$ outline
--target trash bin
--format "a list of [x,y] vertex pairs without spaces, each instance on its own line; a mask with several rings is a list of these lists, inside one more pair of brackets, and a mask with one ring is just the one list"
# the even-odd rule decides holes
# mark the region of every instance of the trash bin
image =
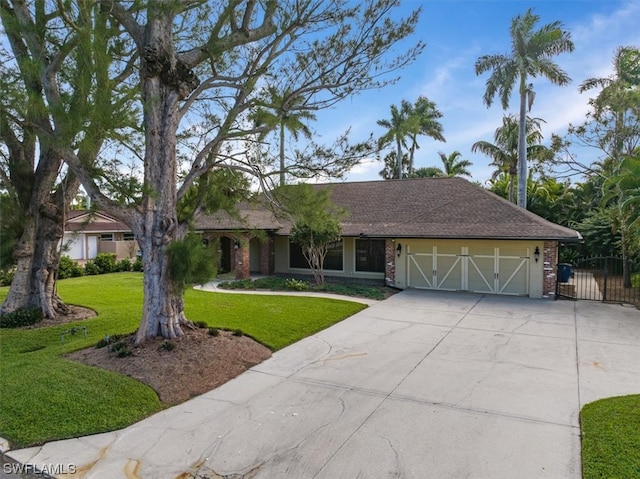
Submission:
[[569,282],[571,276],[571,272],[572,264],[563,263],[558,265],[558,276],[559,280],[561,283],[565,283]]

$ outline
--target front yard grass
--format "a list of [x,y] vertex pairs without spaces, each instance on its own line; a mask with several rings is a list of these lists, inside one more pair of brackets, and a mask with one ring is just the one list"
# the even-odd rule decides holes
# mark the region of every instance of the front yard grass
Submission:
[[[151,388],[129,377],[66,360],[63,356],[67,353],[94,345],[106,335],[130,333],[138,327],[142,306],[142,273],[117,273],[107,275],[79,277],[60,281],[58,287],[60,296],[68,303],[93,308],[99,316],[84,321],[34,329],[0,329],[0,436],[9,440],[14,448],[43,443],[48,441],[108,431],[124,427],[165,408]],[[192,321],[204,321],[211,327],[240,330],[273,350],[277,350],[331,325],[361,310],[364,306],[357,303],[319,298],[273,296],[229,295],[188,290],[186,294],[186,314]],[[61,334],[76,326],[87,326],[87,338],[82,331],[65,335],[65,342],[61,342]],[[8,290],[0,287],[0,302],[4,299]]]
[[599,400],[584,406],[580,415],[582,434],[582,466],[584,479],[624,479],[640,477],[640,395],[630,395]]

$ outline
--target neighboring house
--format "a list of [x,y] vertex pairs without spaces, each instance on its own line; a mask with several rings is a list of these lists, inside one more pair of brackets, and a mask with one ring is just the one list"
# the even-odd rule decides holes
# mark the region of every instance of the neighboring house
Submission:
[[138,250],[138,246],[130,229],[123,223],[103,212],[84,210],[70,210],[68,214],[63,239],[63,254],[68,256],[72,259],[81,262],[94,258],[100,253],[115,253],[118,259],[127,258],[135,258]]
[[[325,271],[328,276],[376,280],[401,289],[412,288],[443,290],[456,290],[513,295],[525,295],[536,298],[551,296],[555,293],[556,273],[559,243],[582,241],[579,233],[543,219],[464,179],[446,177],[316,185],[317,189],[331,187],[333,202],[348,211],[348,216],[342,221],[343,237],[330,250],[325,263]],[[238,278],[248,277],[251,273],[295,275],[308,273],[309,269],[299,247],[289,240],[291,225],[266,208],[255,206],[240,207],[241,221],[220,213],[198,222],[197,227],[207,239],[219,241],[222,270],[235,270]]]
[[[326,276],[377,281],[401,289],[409,288],[460,291],[529,296],[536,298],[553,296],[555,292],[559,244],[582,241],[580,233],[548,221],[462,178],[444,177],[315,185],[316,188],[330,188],[333,202],[348,212],[342,223],[342,239],[331,247],[325,262]],[[220,254],[218,269],[223,273],[235,271],[237,278],[248,278],[252,273],[263,274],[298,275],[309,274],[310,270],[299,246],[289,240],[291,224],[263,204],[239,205],[237,218],[223,212],[198,220],[196,228],[207,242],[217,244]],[[132,251],[126,246],[118,248],[117,243],[131,243],[132,236],[127,227],[104,213],[91,213],[93,217],[71,212],[64,238],[72,239],[69,255],[79,260],[94,257],[99,252],[115,252]]]

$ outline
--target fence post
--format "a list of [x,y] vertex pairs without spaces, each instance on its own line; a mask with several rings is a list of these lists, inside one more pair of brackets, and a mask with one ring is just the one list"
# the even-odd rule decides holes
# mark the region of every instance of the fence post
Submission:
[[603,298],[603,302],[606,302],[607,298],[607,294],[608,276],[608,265],[609,257],[605,257],[604,260],[604,269],[603,273],[604,277],[604,283]]

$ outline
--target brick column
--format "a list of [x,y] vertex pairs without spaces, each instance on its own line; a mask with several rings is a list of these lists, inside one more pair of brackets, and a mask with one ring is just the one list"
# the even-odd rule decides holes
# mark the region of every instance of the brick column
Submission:
[[[250,239],[247,233],[236,238],[234,246],[234,263],[236,274],[236,279],[246,279],[250,277]],[[238,245],[236,250],[236,244]]]
[[385,242],[385,284],[388,286],[395,286],[395,266],[396,256],[395,244],[394,240],[386,239]]
[[558,255],[558,243],[555,241],[545,241],[543,247],[543,290],[542,292],[543,296],[548,297],[555,298],[556,290]]

